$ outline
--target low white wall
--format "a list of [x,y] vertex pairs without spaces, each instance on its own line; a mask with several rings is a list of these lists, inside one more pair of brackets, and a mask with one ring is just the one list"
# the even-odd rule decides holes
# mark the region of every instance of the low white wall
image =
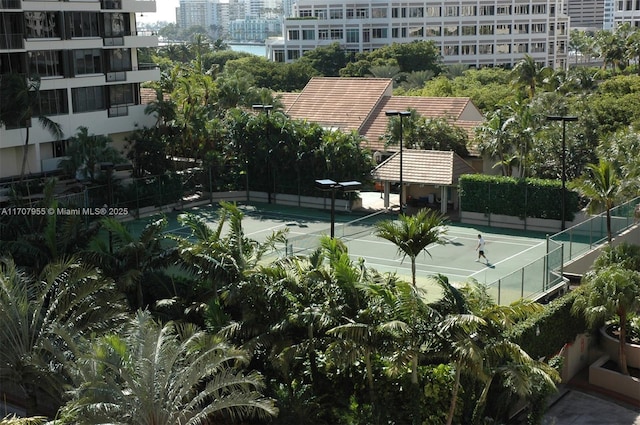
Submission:
[[624,375],[616,371],[606,369],[601,366],[610,359],[608,355],[604,355],[595,362],[589,366],[589,384],[593,385],[618,393],[636,400],[640,401],[640,379],[632,376]]
[[[604,327],[600,329],[601,341],[601,345],[605,353],[609,355],[611,359],[618,359],[619,344],[619,340],[608,335]],[[628,367],[640,368],[640,345],[636,344],[629,344],[625,344],[625,350]]]

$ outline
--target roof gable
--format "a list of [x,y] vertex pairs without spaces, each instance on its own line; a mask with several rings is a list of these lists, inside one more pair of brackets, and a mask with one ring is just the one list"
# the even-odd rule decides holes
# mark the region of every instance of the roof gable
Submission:
[[[452,151],[404,149],[402,154],[403,166],[403,182],[416,184],[439,185],[457,185],[460,175],[477,173],[472,166]],[[372,175],[375,180],[398,182],[400,174],[400,152],[397,152],[373,170]]]
[[359,130],[379,102],[385,97],[392,96],[392,80],[383,78],[349,78],[327,77],[313,77],[295,99],[286,98],[285,111],[292,119],[301,119],[317,123],[325,127],[338,128],[342,130]]

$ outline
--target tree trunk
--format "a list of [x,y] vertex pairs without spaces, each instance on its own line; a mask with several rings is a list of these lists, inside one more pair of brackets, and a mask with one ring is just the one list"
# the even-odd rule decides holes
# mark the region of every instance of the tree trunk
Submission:
[[460,372],[461,366],[458,364],[456,364],[456,370],[454,383],[454,387],[452,393],[452,397],[448,414],[447,419],[446,425],[452,425],[453,417],[454,417],[457,400],[459,384],[460,380]]
[[415,289],[416,287],[416,264],[415,257],[411,257],[411,266],[412,280],[412,284]]
[[621,372],[626,375],[629,375],[627,364],[626,355],[625,345],[626,341],[626,333],[627,319],[625,311],[617,311],[620,318],[619,331],[619,344],[618,353],[619,359],[618,359]]
[[21,170],[20,177],[20,181],[23,181],[25,175],[27,158],[28,156],[29,145],[30,131],[30,120],[27,120],[25,127],[26,131],[25,138],[25,143],[23,147],[23,154]]

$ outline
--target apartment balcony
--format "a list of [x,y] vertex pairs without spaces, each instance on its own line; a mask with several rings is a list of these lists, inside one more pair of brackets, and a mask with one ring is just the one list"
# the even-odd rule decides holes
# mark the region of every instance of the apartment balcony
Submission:
[[158,37],[156,33],[147,31],[141,31],[137,32],[136,31],[125,35],[105,37],[103,39],[103,47],[137,48],[158,47]]
[[156,12],[156,0],[100,0],[100,6],[103,11],[116,11],[140,13],[152,13]]
[[21,9],[22,5],[22,4],[21,0],[0,0],[0,10],[12,10]]
[[25,50],[25,42],[23,34],[0,34],[0,51],[21,50]]

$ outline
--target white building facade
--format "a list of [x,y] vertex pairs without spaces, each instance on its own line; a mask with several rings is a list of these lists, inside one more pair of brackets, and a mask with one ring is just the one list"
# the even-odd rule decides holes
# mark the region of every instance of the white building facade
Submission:
[[610,29],[614,29],[624,23],[630,23],[632,28],[636,28],[640,27],[640,0],[610,0],[613,4],[613,21]]
[[527,53],[541,64],[559,69],[566,68],[569,31],[569,17],[562,13],[562,0],[462,0],[453,2],[445,0],[398,1],[388,0],[351,0],[347,2],[332,2],[324,0],[299,0],[294,4],[293,16],[284,18],[282,38],[267,40],[267,55],[272,61],[289,62],[299,58],[307,50],[337,42],[348,51],[357,52],[371,51],[395,42],[404,43],[420,40],[432,40],[439,48],[445,64],[465,64],[473,67],[496,66],[513,66]]
[[[35,108],[35,115],[43,114],[60,125],[64,134],[64,140],[53,140],[51,134],[41,127],[36,116],[31,122],[26,173],[36,174],[55,170],[64,155],[68,138],[74,136],[80,126],[88,127],[89,134],[108,135],[118,145],[137,127],[154,125],[155,118],[144,113],[145,105],[141,103],[140,83],[160,79],[160,71],[155,65],[138,63],[138,48],[158,46],[157,36],[136,31],[136,13],[155,13],[155,0],[116,0],[50,1],[2,0],[0,4],[0,76],[7,74],[19,74],[27,77],[36,75],[41,79],[39,104]],[[0,129],[0,179],[20,174],[26,129],[2,125]],[[12,100],[0,99],[4,103]]]

